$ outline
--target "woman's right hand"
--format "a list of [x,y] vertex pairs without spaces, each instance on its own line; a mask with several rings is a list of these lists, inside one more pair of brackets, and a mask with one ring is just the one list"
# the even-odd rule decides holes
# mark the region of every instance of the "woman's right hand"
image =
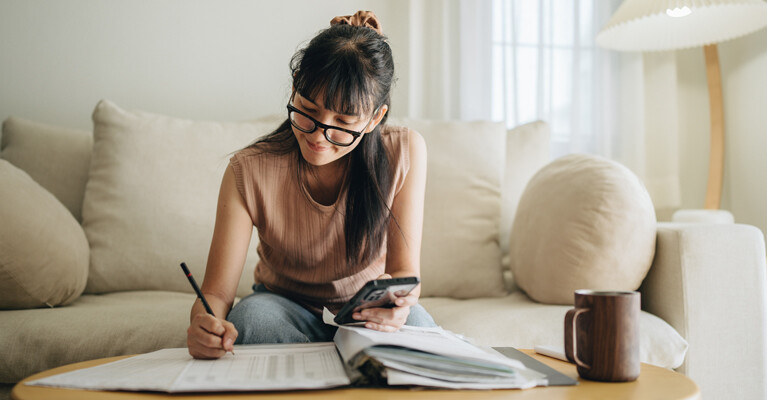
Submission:
[[190,355],[197,359],[216,359],[221,357],[227,352],[233,352],[233,346],[238,334],[236,329],[233,324],[228,321],[219,319],[207,313],[197,313],[192,319],[189,327],[187,331],[187,345]]

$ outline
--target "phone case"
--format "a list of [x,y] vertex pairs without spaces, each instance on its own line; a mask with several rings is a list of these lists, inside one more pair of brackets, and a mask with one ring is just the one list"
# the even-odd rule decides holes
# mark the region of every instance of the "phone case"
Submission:
[[344,305],[337,315],[334,320],[339,325],[354,323],[362,323],[365,321],[359,321],[352,318],[352,314],[360,309],[377,307],[379,308],[392,307],[397,297],[402,297],[408,294],[420,283],[420,279],[416,277],[404,277],[369,281]]

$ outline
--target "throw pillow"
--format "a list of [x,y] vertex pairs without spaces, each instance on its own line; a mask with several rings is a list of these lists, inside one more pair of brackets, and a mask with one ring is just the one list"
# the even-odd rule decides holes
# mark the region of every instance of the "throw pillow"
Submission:
[[648,272],[655,254],[656,222],[654,208],[648,192],[638,178],[628,168],[605,158],[577,154],[563,157],[547,165],[532,178],[521,198],[510,236],[510,254],[511,268],[515,282],[535,300],[543,303],[572,304],[574,290],[579,289],[606,290],[636,290]]
[[418,132],[424,137],[427,147],[427,175],[421,255],[422,296],[441,296],[455,298],[470,298],[500,296],[505,293],[499,242],[499,224],[501,209],[501,184],[506,130],[502,124],[485,122],[441,122],[421,120],[390,120],[389,124],[406,126]]
[[70,211],[77,221],[81,221],[81,212],[83,197],[87,180],[93,142],[92,133],[88,131],[62,128],[25,120],[20,118],[10,117],[3,122],[0,158],[4,159],[28,173],[32,178],[53,195]]
[[85,286],[88,272],[89,249],[88,243],[81,227],[71,214],[56,198],[37,183],[26,173],[4,160],[0,160],[0,238],[0,309],[17,309],[68,304],[80,296]]
[[[193,291],[178,266],[185,261],[198,281],[202,281],[213,231],[220,183],[231,154],[277,127],[281,121],[273,117],[250,122],[228,123],[186,120],[143,112],[125,110],[108,101],[100,101],[93,112],[94,130],[94,145],[89,177],[83,205],[83,226],[91,246],[91,263],[86,293],[99,293],[130,290],[154,290]],[[250,293],[257,256],[257,237],[255,229],[237,294],[243,296]]]

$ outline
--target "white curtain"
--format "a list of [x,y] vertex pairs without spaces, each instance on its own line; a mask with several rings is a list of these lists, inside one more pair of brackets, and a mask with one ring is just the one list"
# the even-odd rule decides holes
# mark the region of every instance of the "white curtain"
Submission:
[[658,209],[674,208],[680,204],[676,75],[674,53],[621,53],[604,50],[595,45],[595,36],[620,4],[619,0],[412,0],[399,4],[408,19],[406,71],[399,70],[407,90],[407,115],[420,118],[472,120],[485,119],[504,121],[509,128],[539,119],[549,122],[552,133],[552,158],[575,152],[600,155],[618,161],[632,169],[645,183]]
[[618,54],[597,48],[594,37],[618,5],[616,0],[493,0],[493,81],[497,83],[493,91],[493,118],[505,120],[509,127],[538,119],[548,121],[552,131],[552,156],[557,156],[574,152],[594,153],[614,158],[619,137],[616,127],[618,120]]
[[393,3],[397,14],[407,18],[407,32],[397,46],[407,49],[404,63],[397,66],[399,75],[398,90],[408,92],[404,103],[409,117],[434,119],[491,120],[491,65],[489,61],[492,57],[491,28],[491,0],[411,0]]

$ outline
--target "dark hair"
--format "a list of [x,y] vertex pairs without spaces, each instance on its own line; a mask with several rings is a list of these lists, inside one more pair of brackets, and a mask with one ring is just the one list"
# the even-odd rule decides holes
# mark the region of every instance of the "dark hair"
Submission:
[[[294,89],[302,96],[313,101],[319,96],[323,96],[325,108],[341,114],[363,115],[372,112],[385,103],[390,107],[390,91],[394,78],[394,64],[391,50],[384,36],[367,27],[337,24],[321,31],[302,49],[293,56],[290,63]],[[386,203],[387,197],[393,183],[393,170],[382,141],[380,132],[388,117],[388,112],[376,128],[358,139],[362,142],[349,154],[347,199],[344,225],[347,263],[351,264],[371,262],[383,245],[392,213]],[[276,130],[256,141],[252,146],[257,146],[266,152],[284,154],[295,152],[298,163],[298,179],[302,179],[302,172],[306,167],[292,130],[290,122],[286,119]]]

